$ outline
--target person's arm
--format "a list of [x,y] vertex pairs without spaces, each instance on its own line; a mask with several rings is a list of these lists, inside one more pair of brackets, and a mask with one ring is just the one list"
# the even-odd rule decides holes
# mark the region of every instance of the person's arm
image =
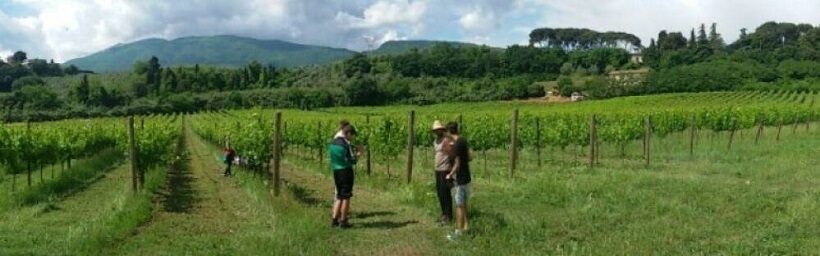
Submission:
[[461,164],[461,159],[458,157],[460,148],[458,144],[454,142],[451,145],[451,150],[450,148],[451,155],[454,159],[453,164],[449,173],[447,174],[446,179],[452,179],[456,172],[459,168]]
[[347,151],[346,153],[347,159],[349,164],[354,165],[358,162],[357,161],[356,155],[353,154],[352,149],[350,144],[347,144],[346,151]]
[[446,176],[447,181],[448,180],[453,179],[453,177],[458,169],[460,165],[460,159],[457,157],[455,157],[453,165],[450,171]]

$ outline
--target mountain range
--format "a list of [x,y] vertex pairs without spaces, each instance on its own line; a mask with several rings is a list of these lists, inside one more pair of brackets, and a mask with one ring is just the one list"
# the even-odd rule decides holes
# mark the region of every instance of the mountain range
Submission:
[[[65,65],[74,65],[84,70],[89,70],[97,72],[114,72],[130,70],[136,61],[146,60],[155,55],[163,66],[198,65],[229,67],[237,67],[245,65],[252,61],[258,61],[264,64],[269,64],[279,67],[296,67],[327,64],[348,58],[357,52],[347,49],[294,43],[280,40],[264,40],[237,36],[221,35],[211,36],[185,37],[171,40],[159,39],[146,39],[124,44],[119,44],[87,56],[66,61]],[[400,54],[415,48],[422,50],[429,48],[438,43],[447,43],[457,47],[478,46],[474,44],[458,42],[430,41],[420,40],[416,41],[390,41],[383,43],[379,48],[367,53],[374,55],[385,55]]]

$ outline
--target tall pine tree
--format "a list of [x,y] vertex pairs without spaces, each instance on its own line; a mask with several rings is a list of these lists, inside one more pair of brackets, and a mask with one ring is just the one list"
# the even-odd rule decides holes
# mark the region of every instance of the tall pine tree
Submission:
[[712,52],[713,53],[717,53],[722,52],[725,46],[725,43],[721,36],[716,30],[716,23],[712,23],[710,30],[709,36],[708,41],[709,39],[709,45]]
[[695,40],[696,36],[695,35],[695,30],[693,27],[690,32],[690,37],[688,43],[688,48],[693,50],[697,48],[697,44]]

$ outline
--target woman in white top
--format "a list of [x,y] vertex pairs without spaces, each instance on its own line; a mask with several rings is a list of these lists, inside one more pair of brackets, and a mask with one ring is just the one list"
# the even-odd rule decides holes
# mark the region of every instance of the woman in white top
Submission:
[[437,120],[433,122],[432,131],[436,134],[436,138],[433,143],[435,155],[434,155],[436,187],[437,195],[442,213],[440,221],[442,225],[447,225],[453,218],[453,199],[451,193],[451,189],[453,186],[452,181],[446,178],[452,166],[451,147],[451,139],[446,134],[446,127],[439,121]]

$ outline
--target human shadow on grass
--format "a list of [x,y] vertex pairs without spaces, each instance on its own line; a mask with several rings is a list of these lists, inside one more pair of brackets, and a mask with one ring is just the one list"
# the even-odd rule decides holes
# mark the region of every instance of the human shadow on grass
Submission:
[[200,199],[196,195],[197,191],[193,189],[192,184],[195,179],[192,175],[189,164],[189,159],[185,159],[181,161],[177,161],[167,173],[168,177],[166,186],[166,189],[161,193],[164,210],[168,212],[185,213],[189,212]]
[[386,216],[391,216],[396,214],[395,212],[389,211],[372,211],[368,212],[364,212],[356,213],[357,212],[352,213],[352,218],[357,219],[364,219],[373,217]]
[[409,220],[407,221],[403,221],[399,222],[393,221],[380,221],[360,223],[354,223],[353,228],[369,229],[392,229],[401,228],[409,225],[419,223],[415,220]]
[[315,190],[307,188],[308,187],[301,186],[295,183],[285,180],[286,187],[290,190],[294,197],[299,203],[312,207],[318,207],[326,205],[327,203],[315,196],[316,192]]

